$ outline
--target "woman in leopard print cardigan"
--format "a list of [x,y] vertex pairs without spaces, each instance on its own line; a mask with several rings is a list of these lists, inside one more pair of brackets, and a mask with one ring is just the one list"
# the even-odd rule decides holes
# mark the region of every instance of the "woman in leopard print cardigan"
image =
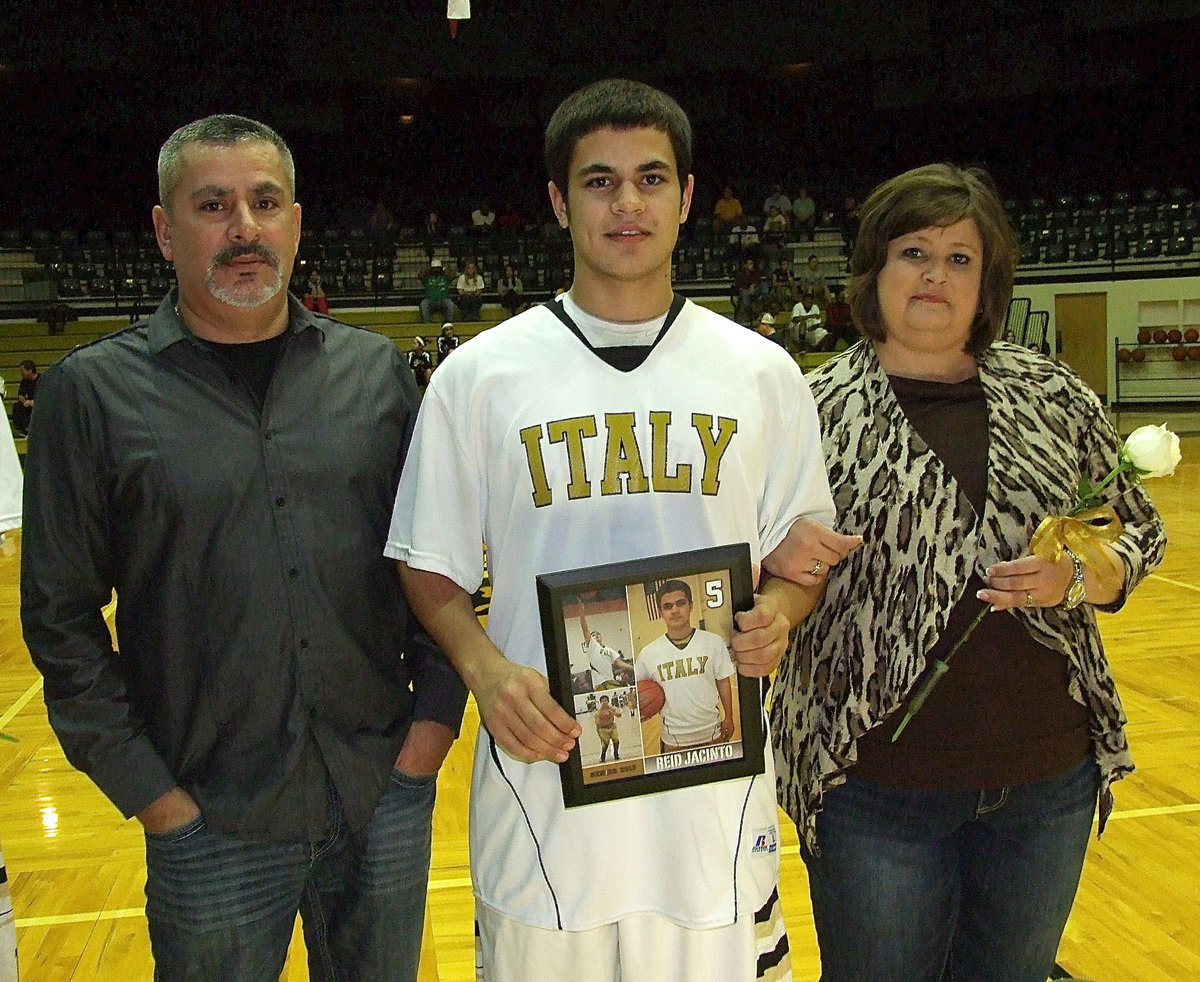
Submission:
[[[1166,544],[1162,524],[1143,489],[1121,478],[1108,489],[1125,531],[1104,550],[1109,568],[1079,568],[1068,554],[1055,564],[1028,554],[1030,537],[1042,518],[1070,510],[1081,476],[1095,483],[1116,465],[1120,445],[1094,393],[1067,367],[1012,344],[994,341],[1011,296],[1016,246],[991,181],[983,172],[934,164],[882,184],[866,202],[852,265],[851,298],[856,322],[868,337],[807,377],[818,403],[840,532],[862,535],[864,544],[841,563],[796,535],[791,566],[773,568],[803,582],[829,570],[825,598],[799,630],[796,648],[780,669],[772,710],[780,799],[802,832],[825,982],[933,982],[945,978],[1015,982],[1047,978],[1075,892],[1097,799],[1106,817],[1110,782],[1133,769],[1124,734],[1125,720],[1097,629],[1095,610],[1119,610],[1130,590],[1160,561]],[[985,606],[992,607],[899,740],[891,740],[915,685]]]

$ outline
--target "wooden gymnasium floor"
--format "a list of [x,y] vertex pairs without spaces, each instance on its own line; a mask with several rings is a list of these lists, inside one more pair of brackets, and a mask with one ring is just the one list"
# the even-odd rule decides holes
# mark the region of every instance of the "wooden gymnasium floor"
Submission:
[[[1117,807],[1103,840],[1091,845],[1079,897],[1058,958],[1069,975],[1108,982],[1186,982],[1200,976],[1200,740],[1200,441],[1200,414],[1172,417],[1184,438],[1185,462],[1173,478],[1149,482],[1172,539],[1164,566],[1147,580],[1124,611],[1101,620],[1130,721],[1130,737],[1140,770],[1117,786]],[[22,975],[25,982],[127,982],[152,978],[144,918],[142,840],[135,822],[124,822],[93,786],[68,766],[46,722],[39,683],[20,638],[17,592],[19,534],[0,552],[0,728],[21,741],[0,744],[0,830],[16,911]],[[471,739],[467,734],[456,746],[439,781],[424,979],[460,982],[473,979],[472,903],[467,864],[467,796]],[[816,980],[818,965],[803,867],[797,854],[795,834],[787,822],[782,883],[797,980]],[[307,978],[299,939],[283,976],[291,982]],[[1118,421],[1122,432],[1150,420],[1128,413]],[[473,735],[478,720],[471,706],[464,733]]]

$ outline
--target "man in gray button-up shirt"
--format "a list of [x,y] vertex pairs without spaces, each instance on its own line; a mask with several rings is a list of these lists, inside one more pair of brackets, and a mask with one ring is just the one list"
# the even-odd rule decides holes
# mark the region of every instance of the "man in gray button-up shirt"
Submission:
[[[301,231],[291,154],[275,132],[249,119],[220,115],[181,128],[165,145],[159,159],[160,203],[153,215],[160,251],[175,264],[178,286],[148,320],[70,353],[45,373],[27,459],[22,605],[26,642],[42,673],[50,719],[71,762],[89,775],[123,813],[140,818],[147,837],[147,909],[158,978],[232,981],[279,977],[297,909],[303,914],[311,963],[334,967],[333,979],[414,978],[421,936],[434,780],[461,720],[465,691],[449,664],[408,615],[394,570],[381,554],[417,399],[412,375],[391,341],[308,311],[286,292]],[[118,651],[113,648],[100,610],[116,589]]]

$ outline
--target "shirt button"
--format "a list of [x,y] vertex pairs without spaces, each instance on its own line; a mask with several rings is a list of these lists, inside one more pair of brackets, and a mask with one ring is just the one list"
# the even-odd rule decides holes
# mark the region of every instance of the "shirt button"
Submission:
[[285,496],[280,496],[275,499],[275,506],[282,507],[285,503]]
[[299,642],[300,648],[305,649],[309,647],[309,642],[307,638],[302,638]]
[[298,576],[298,569],[294,567],[289,569],[288,574],[290,577],[294,578]]

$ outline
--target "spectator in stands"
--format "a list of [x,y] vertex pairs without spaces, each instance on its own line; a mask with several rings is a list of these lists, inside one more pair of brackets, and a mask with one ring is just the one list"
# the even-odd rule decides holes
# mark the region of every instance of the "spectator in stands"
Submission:
[[752,257],[746,256],[735,274],[731,299],[734,309],[735,319],[748,328],[753,322],[753,306],[758,295],[761,278],[757,270],[755,261]]
[[772,194],[765,199],[762,210],[763,216],[769,216],[773,207],[777,209],[783,220],[785,229],[791,226],[793,206],[790,198],[782,192],[782,186],[777,183],[772,186]]
[[829,332],[823,327],[824,315],[810,290],[802,288],[801,300],[792,308],[789,332],[799,351],[816,351],[831,350],[827,343],[830,339]]
[[440,366],[459,345],[460,341],[458,337],[454,332],[454,324],[446,321],[442,326],[437,342],[438,350],[438,365]]
[[427,385],[434,368],[432,358],[426,347],[424,337],[418,336],[413,339],[412,347],[408,355],[408,364],[413,373],[418,386],[423,390]]
[[732,187],[726,186],[713,208],[714,221],[713,226],[716,233],[721,234],[727,233],[742,219],[743,211],[741,203],[734,195]]
[[23,437],[27,435],[34,406],[40,375],[35,361],[27,359],[20,362],[19,369],[21,379],[12,413],[13,426],[18,436]]
[[429,323],[434,310],[441,312],[442,319],[455,319],[459,316],[457,308],[450,298],[450,283],[441,260],[433,259],[430,267],[422,279],[424,296],[419,305],[420,314],[423,322]]
[[494,231],[497,217],[488,202],[484,202],[471,213],[472,230],[477,234],[489,234]]
[[758,324],[755,330],[762,336],[776,343],[781,347],[786,347],[784,334],[776,329],[775,324],[775,317],[769,312],[765,312],[760,316]]
[[465,262],[464,270],[457,278],[455,286],[459,305],[464,319],[471,321],[479,321],[485,286],[485,279],[479,271],[475,260],[470,259]]
[[512,235],[520,234],[522,227],[522,221],[521,216],[514,203],[510,201],[505,203],[497,219],[496,223],[500,232]]
[[767,266],[773,266],[780,260],[787,237],[788,223],[780,212],[777,205],[771,205],[764,224],[761,246],[761,252]]
[[758,232],[749,215],[743,214],[736,224],[731,228],[728,238],[732,254],[737,255],[750,255],[757,256],[759,252],[760,239]]
[[323,288],[323,276],[318,270],[314,269],[310,271],[302,301],[305,307],[312,311],[327,315],[329,311],[329,305],[327,295]]
[[793,306],[798,298],[796,282],[791,270],[791,262],[786,256],[779,259],[778,263],[771,276],[771,293],[773,306],[778,310],[786,310]]
[[814,254],[809,254],[806,265],[799,270],[796,277],[798,287],[802,293],[808,291],[816,298],[823,301],[828,298],[828,286],[826,278],[820,267],[819,258]]
[[521,310],[525,305],[523,297],[523,285],[519,276],[515,272],[511,264],[505,263],[501,277],[497,282],[497,292],[500,305],[512,316]]
[[844,290],[836,286],[833,291],[833,296],[826,309],[825,327],[829,332],[835,346],[838,340],[844,341],[848,347],[859,339],[859,334],[853,323],[851,305],[846,301]]
[[855,196],[844,196],[843,203],[838,219],[846,246],[846,256],[852,255],[859,228],[859,208]]
[[422,237],[430,244],[446,240],[446,231],[439,215],[436,211],[430,210],[422,224]]
[[372,237],[377,241],[384,242],[390,242],[394,237],[396,226],[395,217],[382,198],[377,198],[372,211],[368,219],[368,227]]
[[798,233],[802,232],[806,233],[811,241],[815,229],[816,215],[816,205],[813,199],[809,196],[807,188],[801,188],[797,196],[792,203],[792,217],[793,229]]

